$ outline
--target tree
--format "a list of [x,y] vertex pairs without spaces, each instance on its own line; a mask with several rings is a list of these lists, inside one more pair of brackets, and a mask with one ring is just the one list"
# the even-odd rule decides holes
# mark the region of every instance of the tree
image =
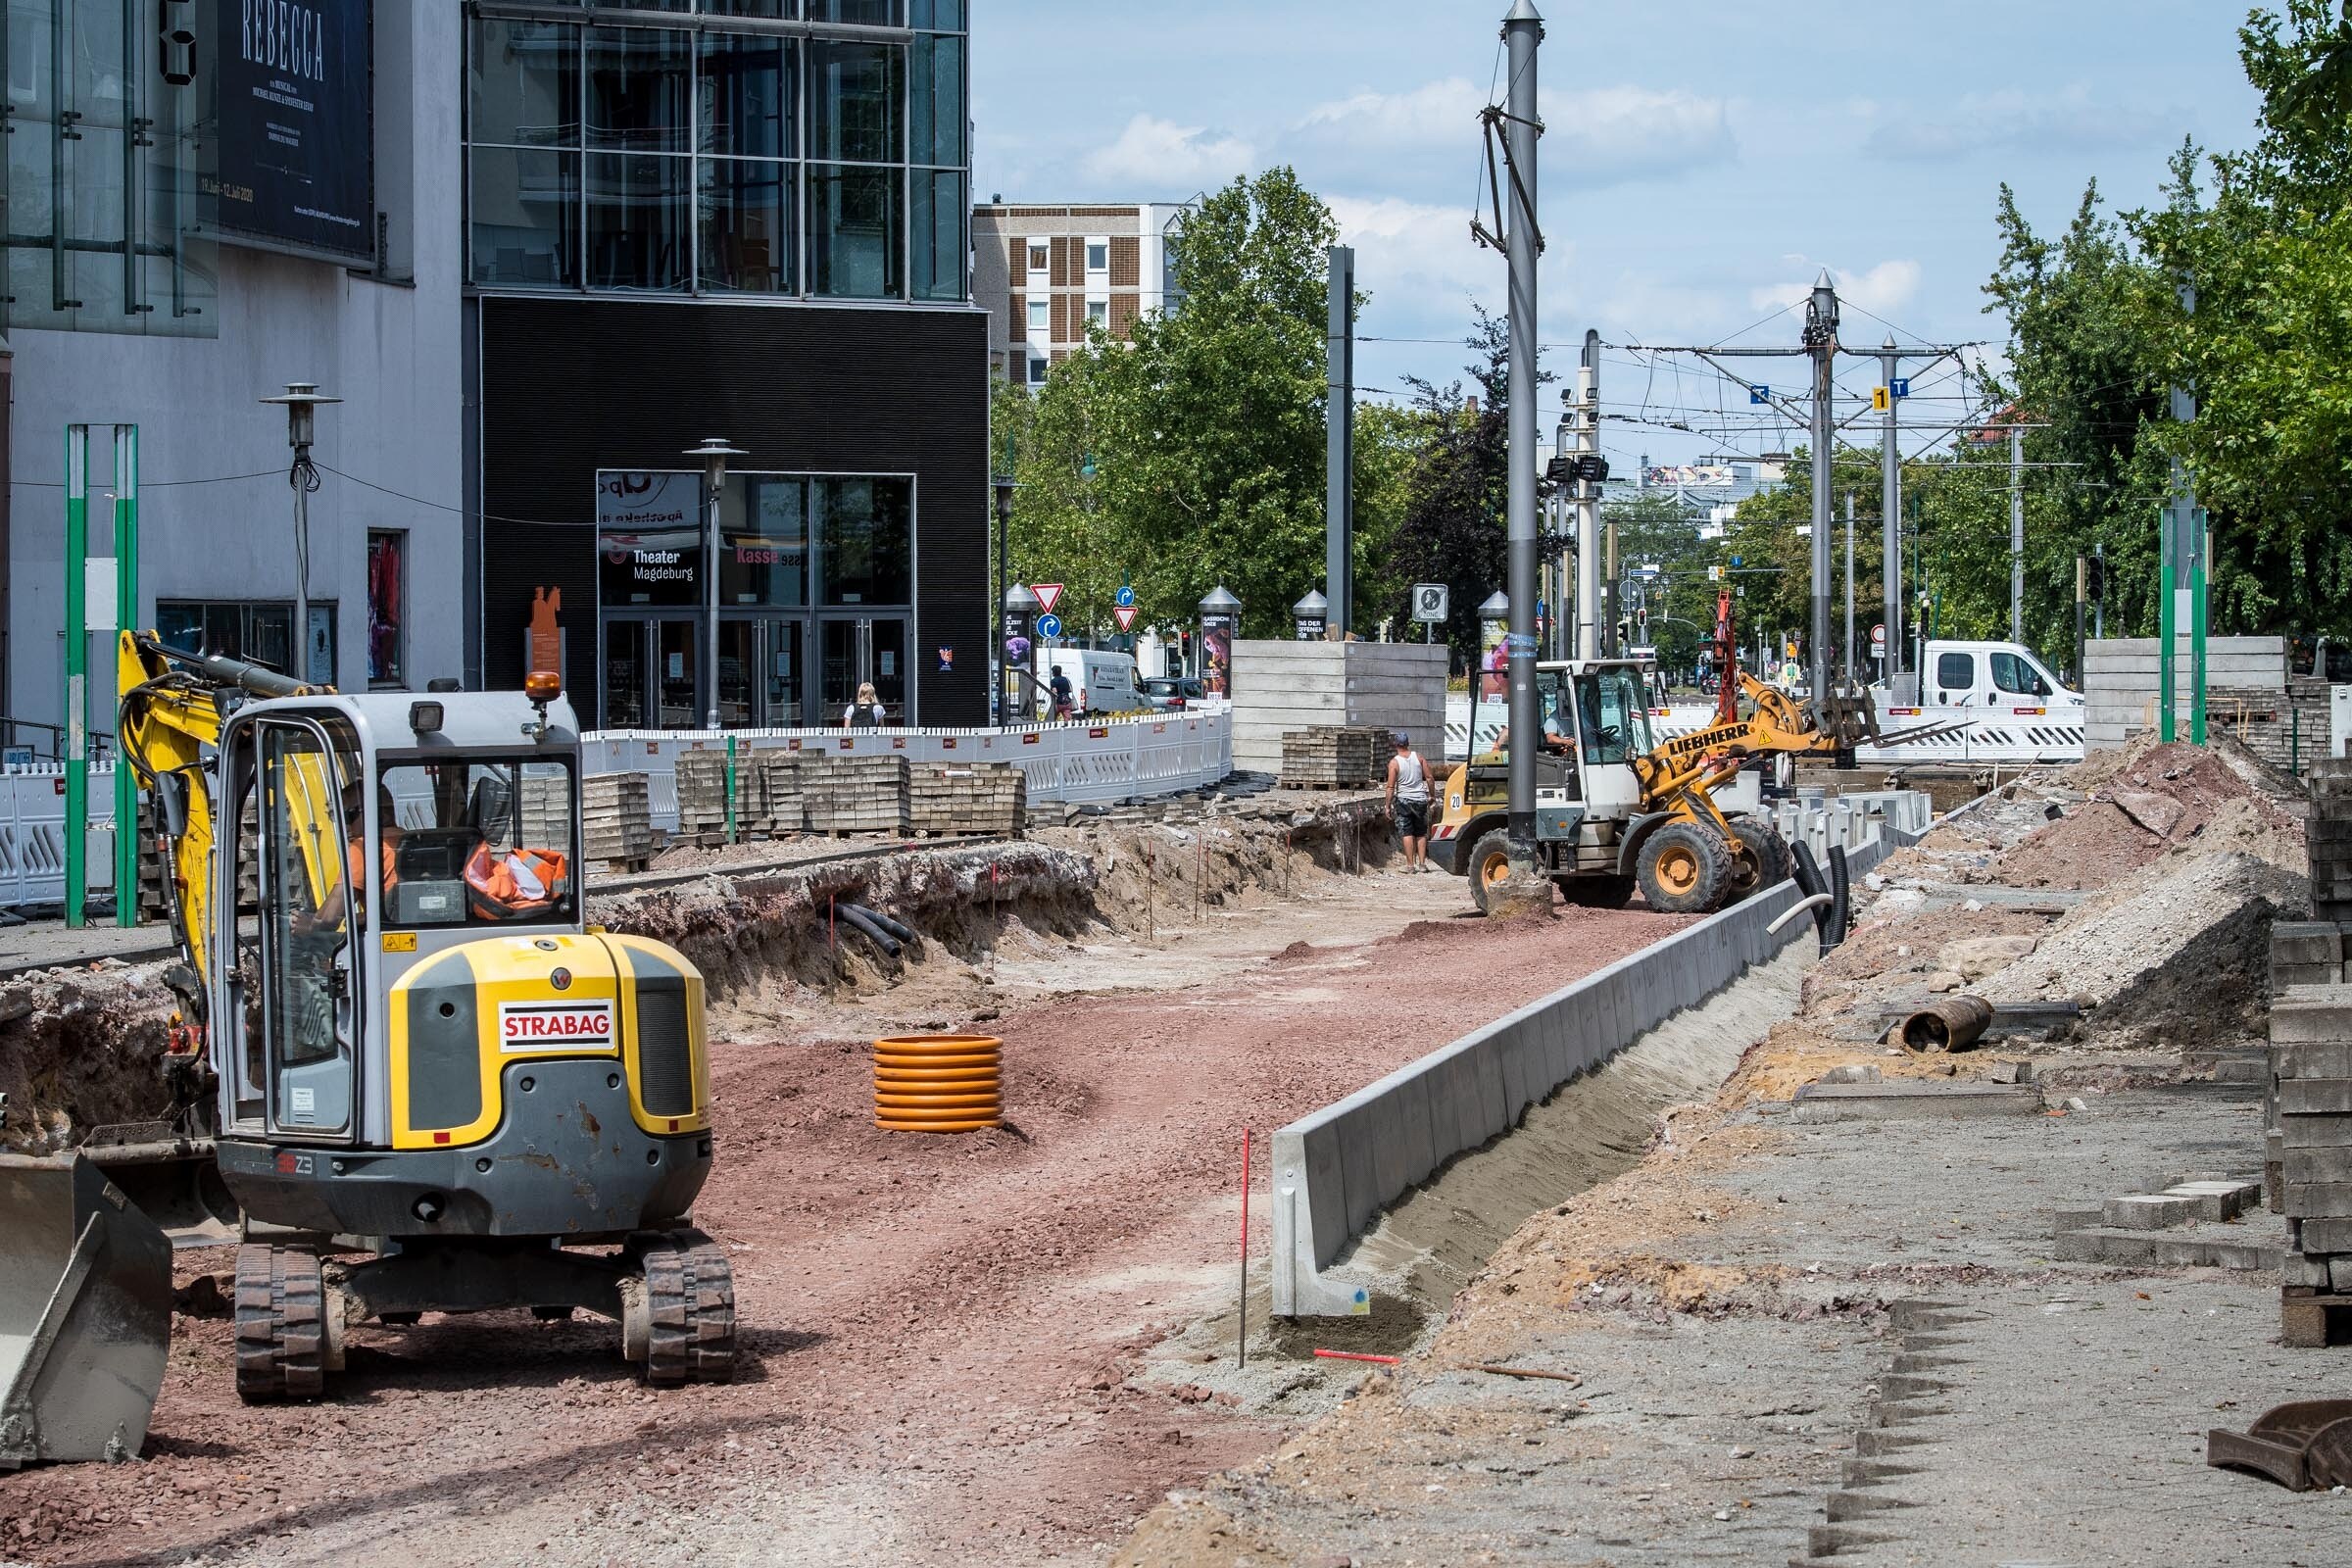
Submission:
[[[1416,377],[1406,377],[1421,444],[1403,480],[1403,497],[1390,551],[1395,569],[1385,610],[1402,622],[1410,616],[1406,595],[1412,582],[1444,582],[1449,587],[1449,615],[1442,633],[1458,659],[1474,661],[1480,650],[1479,605],[1505,586],[1507,571],[1504,515],[1508,486],[1509,344],[1507,322],[1478,310],[1476,325],[1464,342],[1476,358],[1463,370],[1478,390],[1466,394],[1459,380],[1442,388]],[[1539,370],[1539,385],[1551,378]]]

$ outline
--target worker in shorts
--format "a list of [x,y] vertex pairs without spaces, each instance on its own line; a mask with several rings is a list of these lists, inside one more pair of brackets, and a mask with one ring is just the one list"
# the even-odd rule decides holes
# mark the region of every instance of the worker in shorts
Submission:
[[1431,773],[1427,763],[1412,747],[1409,735],[1400,732],[1395,735],[1395,752],[1387,771],[1385,797],[1398,830],[1404,852],[1407,872],[1426,873],[1431,869],[1426,857],[1428,822],[1431,801]]

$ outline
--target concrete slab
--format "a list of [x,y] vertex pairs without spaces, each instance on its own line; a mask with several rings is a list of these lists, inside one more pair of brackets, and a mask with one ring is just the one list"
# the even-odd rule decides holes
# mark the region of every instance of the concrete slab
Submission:
[[1850,1085],[1810,1084],[1800,1088],[1791,1105],[1791,1119],[1801,1123],[1907,1119],[1961,1119],[1984,1116],[2036,1115],[2044,1108],[2037,1085],[1897,1082]]

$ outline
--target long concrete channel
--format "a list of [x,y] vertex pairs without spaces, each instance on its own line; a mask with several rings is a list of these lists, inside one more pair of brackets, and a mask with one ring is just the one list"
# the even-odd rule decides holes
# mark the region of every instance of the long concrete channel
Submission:
[[[1573,1080],[1605,1064],[1676,1013],[1704,1003],[1796,942],[1814,940],[1813,924],[1800,917],[1774,933],[1768,927],[1801,901],[1794,882],[1783,882],[1493,1022],[1273,1134],[1271,1306],[1280,1317],[1351,1315],[1370,1310],[1370,1286],[1342,1265],[1343,1255],[1389,1208],[1458,1156],[1510,1134],[1527,1110]],[[1913,791],[1890,791],[1782,809],[1782,828],[1825,858],[1833,844],[1845,849],[1850,876],[1859,877],[1901,843],[1913,842],[1930,822],[1928,798]]]

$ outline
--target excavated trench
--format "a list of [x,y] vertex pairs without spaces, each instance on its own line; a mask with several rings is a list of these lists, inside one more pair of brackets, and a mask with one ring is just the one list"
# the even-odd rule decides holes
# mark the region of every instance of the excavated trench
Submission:
[[[757,1005],[794,989],[841,998],[886,992],[932,967],[981,964],[1009,931],[1075,940],[1094,930],[1139,933],[1197,909],[1279,902],[1320,883],[1385,862],[1394,845],[1377,799],[1344,798],[1304,810],[1204,818],[1181,824],[1137,822],[1047,829],[1032,840],[906,850],[736,874],[717,869],[696,883],[589,893],[589,922],[671,944],[703,971],[713,1005]],[[116,1137],[161,1136],[173,1098],[165,1071],[171,1020],[179,1004],[164,981],[171,963],[102,960],[0,980],[0,1152],[46,1153],[72,1148],[108,1129],[148,1129]],[[841,904],[866,905],[912,928],[916,939],[893,956],[839,915]]]

